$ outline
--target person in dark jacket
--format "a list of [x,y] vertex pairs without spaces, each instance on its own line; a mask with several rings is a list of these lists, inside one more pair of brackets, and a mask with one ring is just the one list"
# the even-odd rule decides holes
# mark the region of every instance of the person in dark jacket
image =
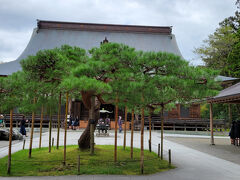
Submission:
[[26,131],[25,126],[26,122],[25,117],[23,114],[22,119],[20,123],[20,132],[21,134],[26,136]]

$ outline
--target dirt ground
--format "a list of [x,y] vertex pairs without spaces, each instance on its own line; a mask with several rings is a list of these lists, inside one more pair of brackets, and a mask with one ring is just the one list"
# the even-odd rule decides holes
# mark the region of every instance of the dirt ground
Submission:
[[165,137],[166,139],[167,140],[175,142],[196,150],[203,152],[217,157],[240,165],[240,146],[236,146],[232,145],[231,146],[230,139],[226,138],[215,138],[215,145],[210,145],[210,139],[208,138],[185,137]]

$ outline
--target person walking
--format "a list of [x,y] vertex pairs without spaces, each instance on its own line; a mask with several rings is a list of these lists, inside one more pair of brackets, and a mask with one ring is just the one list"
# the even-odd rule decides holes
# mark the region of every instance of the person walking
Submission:
[[119,116],[118,123],[119,129],[119,133],[123,132],[122,131],[122,118],[123,117]]
[[23,114],[22,119],[20,123],[20,132],[22,135],[27,137],[26,132],[25,126],[26,122],[25,117]]

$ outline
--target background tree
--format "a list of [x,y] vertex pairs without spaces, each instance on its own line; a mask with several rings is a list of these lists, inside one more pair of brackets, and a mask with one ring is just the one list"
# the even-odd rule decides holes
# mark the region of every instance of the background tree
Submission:
[[224,76],[229,76],[231,75],[229,69],[231,65],[231,64],[228,60],[229,55],[232,51],[236,43],[239,42],[239,39],[234,32],[233,28],[229,26],[220,26],[213,34],[209,35],[208,39],[204,40],[204,45],[198,48],[193,51],[197,54],[200,55],[201,59],[204,61],[206,66],[212,68],[219,70],[220,70],[220,74]]

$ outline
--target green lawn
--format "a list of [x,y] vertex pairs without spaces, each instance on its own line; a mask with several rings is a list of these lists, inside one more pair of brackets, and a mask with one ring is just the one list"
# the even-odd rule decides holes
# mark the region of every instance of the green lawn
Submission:
[[[114,146],[108,145],[100,145],[95,147],[95,155],[91,156],[89,151],[80,151],[77,146],[67,146],[67,162],[65,167],[62,163],[63,157],[63,146],[58,150],[55,148],[53,148],[51,153],[48,153],[48,148],[37,149],[33,149],[31,159],[28,158],[28,150],[24,150],[17,152],[12,155],[12,161],[11,176],[43,176],[70,175],[74,175],[78,174],[77,166],[78,156],[80,154],[80,174],[114,174],[135,175],[140,174],[140,149],[134,149],[134,158],[132,161],[130,158],[130,148],[126,148],[126,150],[123,150],[123,147],[118,147],[118,162],[116,163],[113,162]],[[157,154],[146,150],[144,152],[145,161],[144,162],[144,174],[149,174],[168,170],[175,167],[169,167],[168,162],[164,160],[157,159]],[[7,156],[0,160],[0,176],[7,176]]]

